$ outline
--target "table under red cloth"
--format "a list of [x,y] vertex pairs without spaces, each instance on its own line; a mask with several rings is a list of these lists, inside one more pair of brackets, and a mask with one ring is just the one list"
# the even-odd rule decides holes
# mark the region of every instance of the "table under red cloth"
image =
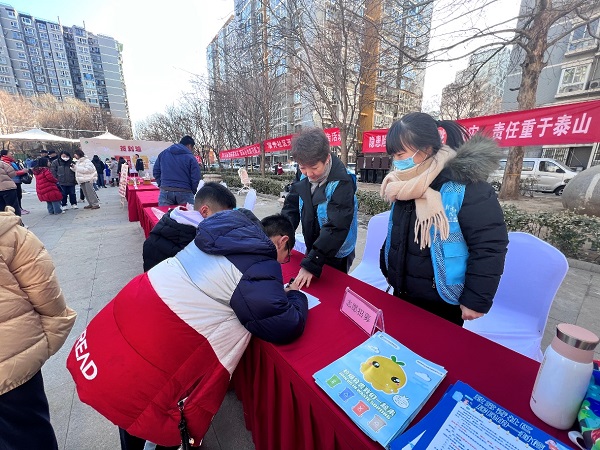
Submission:
[[158,222],[160,219],[154,214],[153,209],[157,209],[165,213],[169,210],[173,208],[173,206],[154,206],[152,207],[147,207],[143,209],[143,213],[140,217],[140,224],[144,232],[146,238],[148,238],[150,232]]
[[142,192],[156,192],[156,198],[158,199],[159,188],[152,184],[148,185],[141,184],[136,187],[132,185],[128,185],[126,189],[126,198],[128,205],[128,213],[129,221],[132,222],[140,220],[139,212],[139,208],[136,194]]
[[[541,422],[530,409],[529,402],[539,363],[429,313],[338,271],[325,266],[321,279],[314,279],[307,291],[320,299],[321,304],[310,310],[304,335],[290,345],[277,346],[253,337],[233,376],[234,389],[242,402],[247,428],[251,430],[256,450],[305,449],[336,450],[347,449],[382,449],[380,445],[369,438],[348,417],[314,382],[313,374],[365,341],[368,337],[360,328],[339,311],[345,288],[349,287],[384,312],[385,331],[415,352],[444,367],[449,373],[412,424],[415,423],[438,402],[448,387],[457,380],[463,381],[520,417],[565,442],[569,442],[566,433],[555,429]],[[282,266],[285,281],[297,274],[302,255],[294,252],[291,263]]]
[[137,216],[136,220],[140,220],[143,214],[143,209],[147,207],[157,206],[158,204],[159,190],[144,190],[140,191],[134,192],[133,197],[133,202],[136,206]]

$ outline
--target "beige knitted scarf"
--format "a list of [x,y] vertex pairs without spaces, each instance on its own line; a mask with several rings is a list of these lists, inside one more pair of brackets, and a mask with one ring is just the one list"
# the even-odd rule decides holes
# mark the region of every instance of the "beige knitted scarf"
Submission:
[[448,146],[443,146],[434,156],[428,158],[420,164],[408,170],[391,172],[383,180],[380,193],[382,197],[391,203],[397,200],[415,200],[416,215],[415,232],[415,242],[419,243],[420,249],[431,246],[430,231],[432,224],[438,230],[442,239],[447,239],[449,234],[449,226],[442,202],[440,193],[429,186],[443,169],[448,161],[455,157],[456,152]]

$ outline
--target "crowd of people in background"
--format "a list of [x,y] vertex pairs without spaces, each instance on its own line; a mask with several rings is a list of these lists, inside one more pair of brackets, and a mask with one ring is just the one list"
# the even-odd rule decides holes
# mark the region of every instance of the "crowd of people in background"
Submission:
[[[81,150],[70,151],[66,150],[44,149],[39,150],[38,157],[27,155],[23,161],[15,159],[13,151],[9,149],[0,150],[0,212],[7,206],[13,207],[16,215],[30,214],[22,205],[23,190],[22,186],[36,180],[36,193],[40,202],[46,202],[49,214],[61,214],[69,209],[79,209],[75,186],[79,186],[79,195],[80,201],[88,199],[88,206],[84,209],[99,209],[99,200],[96,193],[88,192],[86,183],[90,183],[92,190],[118,186],[121,169],[126,160],[122,157],[109,157],[103,162],[98,155],[93,155],[91,160],[86,157]],[[144,161],[135,154],[135,166],[139,177],[144,175]]]

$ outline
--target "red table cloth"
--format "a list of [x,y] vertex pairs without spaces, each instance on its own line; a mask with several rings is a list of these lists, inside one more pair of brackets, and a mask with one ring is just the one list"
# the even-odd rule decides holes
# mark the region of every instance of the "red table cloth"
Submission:
[[[253,338],[233,376],[233,382],[237,395],[242,400],[247,429],[251,430],[256,450],[304,449],[337,450],[374,449],[381,450],[381,446],[367,437],[325,393],[314,383],[313,374],[365,341],[369,336],[339,311],[344,292],[347,286],[384,311],[385,331],[411,349],[426,358],[445,367],[449,373],[413,422],[415,423],[438,402],[451,383],[461,380],[527,421],[565,442],[569,442],[566,433],[555,429],[541,422],[529,408],[529,401],[539,364],[534,361],[329,267],[325,267],[321,279],[314,279],[307,291],[320,299],[321,304],[310,310],[303,336],[291,344],[278,346]],[[302,255],[294,252],[291,263],[282,266],[285,282],[297,274]]]
[[126,189],[126,198],[128,205],[128,213],[129,221],[132,222],[140,220],[138,204],[136,194],[140,192],[156,192],[156,198],[158,199],[159,188],[151,184],[149,185],[143,185],[143,184],[136,187],[132,185],[128,185]]
[[159,190],[144,190],[142,191],[138,191],[134,193],[134,201],[136,205],[137,211],[137,220],[140,220],[143,215],[143,209],[147,207],[157,206],[158,204]]
[[143,208],[143,213],[140,219],[140,224],[144,231],[145,237],[148,238],[150,232],[158,222],[160,219],[156,215],[153,210],[156,209],[165,213],[174,207],[172,206],[154,206],[150,207]]

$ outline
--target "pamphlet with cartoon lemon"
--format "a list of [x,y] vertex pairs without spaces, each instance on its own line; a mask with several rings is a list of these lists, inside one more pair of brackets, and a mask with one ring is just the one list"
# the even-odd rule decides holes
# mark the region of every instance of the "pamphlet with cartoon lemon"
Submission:
[[444,368],[421,357],[384,332],[378,332],[362,344],[328,366],[314,374],[315,381],[346,413],[367,435],[385,447],[399,434],[404,430],[438,386],[447,373]]

